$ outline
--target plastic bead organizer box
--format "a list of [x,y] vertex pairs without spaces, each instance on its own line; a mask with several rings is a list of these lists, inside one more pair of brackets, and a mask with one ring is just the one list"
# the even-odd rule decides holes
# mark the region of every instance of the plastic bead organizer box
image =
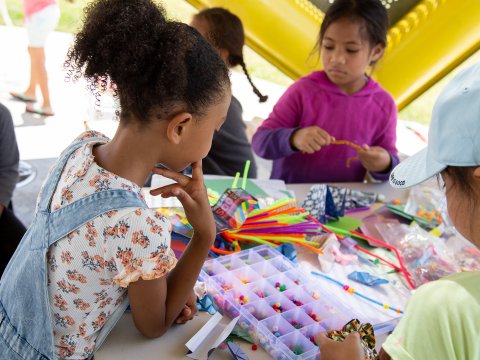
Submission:
[[276,359],[317,359],[320,353],[313,339],[314,334],[331,329],[339,329],[350,320],[357,318],[362,322],[371,322],[374,326],[376,336],[392,330],[398,320],[398,315],[388,321],[380,320],[374,316],[375,312],[367,305],[353,306],[340,297],[342,288],[334,288],[306,273],[272,247],[263,245],[205,262],[199,279],[206,283],[208,291],[224,315],[234,318],[240,316],[237,324],[248,333],[254,342],[260,345]]

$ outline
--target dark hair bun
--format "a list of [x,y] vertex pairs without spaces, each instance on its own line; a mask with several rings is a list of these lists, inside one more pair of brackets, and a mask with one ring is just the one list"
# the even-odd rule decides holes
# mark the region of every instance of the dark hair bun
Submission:
[[100,0],[91,2],[85,9],[83,30],[76,36],[74,47],[71,53],[72,59],[78,63],[86,64],[84,71],[85,76],[103,76],[108,74],[115,82],[119,74],[123,77],[128,74],[136,76],[148,67],[148,57],[154,53],[158,42],[158,35],[167,22],[163,10],[150,1],[146,0]]
[[85,11],[84,26],[76,37],[73,47],[69,51],[65,65],[75,80],[82,74],[89,80],[89,84],[97,96],[105,89],[108,79],[112,82],[120,101],[121,108],[120,117],[125,120],[133,116],[139,120],[147,122],[153,111],[160,111],[162,116],[168,116],[173,108],[200,114],[206,107],[219,99],[229,83],[228,71],[218,55],[197,31],[184,24],[167,20],[163,9],[150,0],[98,0],[89,4]]

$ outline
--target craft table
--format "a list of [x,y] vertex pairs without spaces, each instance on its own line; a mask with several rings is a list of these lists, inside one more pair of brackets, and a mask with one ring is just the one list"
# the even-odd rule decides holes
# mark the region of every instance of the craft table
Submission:
[[[152,360],[187,359],[186,355],[187,351],[185,344],[208,320],[210,316],[207,312],[201,312],[191,321],[182,325],[174,325],[163,337],[156,339],[148,339],[142,336],[134,325],[131,313],[126,312],[111,333],[105,343],[95,355],[95,360],[128,360],[133,359]],[[338,183],[333,185],[382,194],[387,201],[397,199],[404,201],[408,195],[407,191],[395,190],[387,183]],[[251,344],[246,342],[238,341],[243,351],[252,359],[272,359],[260,346],[255,352],[251,348]],[[293,191],[300,204],[306,196],[312,184],[294,184],[287,185],[287,189]],[[209,359],[232,359],[228,350],[217,349]],[[361,217],[367,216],[368,211],[354,215]]]

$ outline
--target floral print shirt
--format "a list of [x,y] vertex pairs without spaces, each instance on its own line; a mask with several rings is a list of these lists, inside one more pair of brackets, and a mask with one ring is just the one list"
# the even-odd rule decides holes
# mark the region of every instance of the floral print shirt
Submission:
[[[99,331],[110,316],[126,297],[128,284],[141,278],[147,280],[162,277],[176,265],[176,258],[170,247],[170,224],[164,216],[145,205],[145,208],[132,208],[110,211],[99,216],[73,231],[50,247],[47,253],[48,270],[48,286],[54,334],[55,355],[63,359],[86,359],[95,351],[95,341]],[[96,164],[92,152],[94,143],[87,143],[74,152],[66,164],[52,200],[52,208],[55,210],[93,193],[113,189],[125,189],[133,191],[141,195],[141,188],[132,182],[107,171]],[[81,135],[77,140],[105,136],[92,130]]]

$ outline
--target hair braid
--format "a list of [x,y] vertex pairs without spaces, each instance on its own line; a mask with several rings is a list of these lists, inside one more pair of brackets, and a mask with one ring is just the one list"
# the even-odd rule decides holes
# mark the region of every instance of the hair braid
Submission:
[[248,72],[244,61],[243,58],[239,60],[239,64],[240,64],[247,78],[253,89],[254,93],[258,96],[260,104],[261,103],[266,102],[268,98],[268,96],[267,95],[263,95],[254,84]]

